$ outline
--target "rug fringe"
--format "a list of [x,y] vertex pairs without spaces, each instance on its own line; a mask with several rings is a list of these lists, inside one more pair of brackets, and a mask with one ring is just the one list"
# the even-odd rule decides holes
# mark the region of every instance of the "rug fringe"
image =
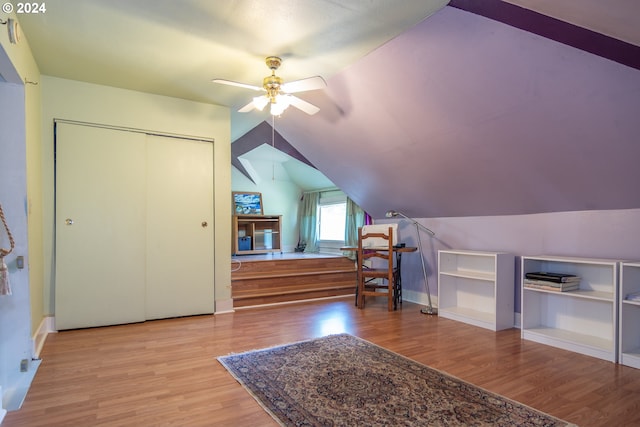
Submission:
[[347,333],[339,333],[335,334],[332,334],[316,337],[309,338],[297,341],[290,342],[288,343],[275,345],[271,347],[267,347],[243,351],[238,353],[235,352],[231,352],[225,355],[217,356],[216,355],[216,359],[232,356],[236,356],[260,351],[265,351],[272,350],[292,345],[305,343],[314,340],[340,336],[351,336],[359,339],[363,341],[367,341],[360,338]]

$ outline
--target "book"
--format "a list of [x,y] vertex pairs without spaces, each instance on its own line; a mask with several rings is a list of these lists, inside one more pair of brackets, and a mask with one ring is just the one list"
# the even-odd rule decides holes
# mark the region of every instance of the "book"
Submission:
[[543,285],[556,287],[560,287],[579,286],[580,282],[579,281],[563,282],[556,282],[544,280],[534,279],[529,279],[525,278],[524,282],[527,283]]
[[625,300],[637,302],[640,302],[640,292],[634,292],[626,295]]
[[539,289],[557,292],[565,292],[579,290],[579,282],[567,283],[559,283],[549,282],[538,280],[524,280],[524,287],[535,289]]
[[526,279],[533,279],[542,280],[550,282],[560,283],[575,282],[579,282],[581,277],[571,274],[556,273],[546,272],[530,272],[525,274]]

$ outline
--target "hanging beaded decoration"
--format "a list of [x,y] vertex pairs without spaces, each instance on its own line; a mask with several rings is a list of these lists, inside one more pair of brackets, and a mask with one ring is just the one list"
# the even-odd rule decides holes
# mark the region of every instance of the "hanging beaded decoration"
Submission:
[[8,270],[7,266],[4,261],[4,257],[11,253],[15,247],[15,243],[12,235],[7,224],[5,216],[0,204],[0,219],[6,231],[10,244],[10,248],[8,249],[0,248],[0,295],[11,295],[11,289],[9,281]]

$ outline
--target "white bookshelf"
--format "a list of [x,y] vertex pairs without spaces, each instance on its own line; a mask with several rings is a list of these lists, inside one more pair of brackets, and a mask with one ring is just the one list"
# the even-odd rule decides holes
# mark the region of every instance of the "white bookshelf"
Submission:
[[438,255],[438,312],[439,316],[496,331],[514,327],[514,290],[515,286],[514,267],[514,255],[506,253],[457,250],[439,250]]
[[620,270],[620,279],[619,332],[619,363],[628,366],[640,369],[640,302],[627,300],[626,298],[629,293],[636,292],[640,292],[640,262],[622,262]]
[[[613,362],[617,362],[618,271],[619,261],[615,260],[545,256],[523,256],[521,260],[521,282],[522,286],[521,305],[521,335],[523,339],[529,340],[584,354]],[[540,289],[527,288],[524,282],[526,272],[547,272],[573,274],[581,277],[579,290],[563,292],[557,292]]]

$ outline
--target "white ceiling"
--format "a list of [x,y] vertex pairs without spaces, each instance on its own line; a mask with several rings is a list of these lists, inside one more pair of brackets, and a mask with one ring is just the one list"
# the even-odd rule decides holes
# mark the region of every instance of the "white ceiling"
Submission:
[[[280,56],[284,61],[278,73],[286,82],[319,74],[326,79],[446,5],[448,0],[405,1],[400,8],[397,2],[386,0],[217,0],[48,0],[46,14],[20,15],[20,21],[42,74],[232,107],[234,111],[247,103],[254,94],[246,90],[213,84],[210,79],[221,78],[261,86],[263,78],[271,73],[264,63],[264,58],[271,55]],[[232,120],[232,141],[266,118],[268,113],[253,112],[248,114],[234,114]]]

